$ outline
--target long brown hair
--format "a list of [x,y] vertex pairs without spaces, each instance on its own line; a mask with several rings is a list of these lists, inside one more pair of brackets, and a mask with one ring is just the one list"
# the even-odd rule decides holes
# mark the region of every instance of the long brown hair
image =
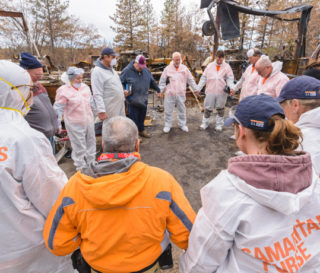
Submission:
[[[254,137],[261,143],[266,142],[266,150],[268,154],[285,155],[296,154],[295,150],[298,148],[302,141],[302,135],[301,130],[290,121],[285,119],[280,115],[273,115],[268,122],[268,125],[273,127],[272,131],[262,131],[250,129],[253,133]],[[237,123],[236,126],[237,130],[239,130],[238,125]]]

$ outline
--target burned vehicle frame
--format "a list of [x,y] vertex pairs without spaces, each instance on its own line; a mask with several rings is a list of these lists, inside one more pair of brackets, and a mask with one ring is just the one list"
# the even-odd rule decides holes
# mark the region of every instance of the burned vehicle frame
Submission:
[[[295,58],[305,57],[306,43],[306,36],[308,24],[313,6],[306,4],[295,6],[282,10],[278,11],[262,10],[249,7],[243,6],[232,0],[201,0],[201,4],[200,8],[207,8],[207,12],[210,20],[205,22],[202,27],[203,34],[206,36],[215,36],[215,43],[217,47],[220,36],[218,31],[221,27],[222,39],[227,40],[233,39],[239,37],[240,33],[239,12],[252,15],[269,17],[283,21],[298,21],[298,36],[296,41],[297,45],[295,53]],[[281,15],[298,13],[302,12],[300,17],[290,19],[282,18]],[[217,5],[217,15],[215,20],[212,13],[212,9]]]

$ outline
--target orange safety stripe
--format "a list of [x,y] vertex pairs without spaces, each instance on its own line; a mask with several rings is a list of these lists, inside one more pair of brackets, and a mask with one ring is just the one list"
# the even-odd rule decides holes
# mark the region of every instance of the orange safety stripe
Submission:
[[264,85],[267,79],[267,78],[266,76],[263,80],[262,85]]

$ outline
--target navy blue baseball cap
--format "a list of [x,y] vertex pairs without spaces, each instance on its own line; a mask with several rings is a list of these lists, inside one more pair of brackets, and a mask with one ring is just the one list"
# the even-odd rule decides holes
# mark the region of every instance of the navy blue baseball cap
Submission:
[[258,95],[253,95],[241,100],[233,116],[227,119],[226,120],[224,125],[229,126],[235,122],[247,128],[263,131],[272,131],[273,126],[268,125],[268,121],[273,115],[280,114],[284,119],[285,117],[283,110],[278,101],[274,98],[268,95],[264,94]]
[[120,54],[115,53],[115,52],[112,48],[108,47],[106,47],[101,51],[101,55],[117,56]]
[[42,64],[40,63],[36,57],[31,54],[27,52],[22,52],[21,55],[20,66],[25,69],[28,70],[39,68],[42,68]]
[[297,99],[320,99],[320,80],[318,80],[312,77],[303,75],[305,76],[299,76],[291,80],[284,85],[282,89],[278,98],[277,99],[280,103],[286,100]]

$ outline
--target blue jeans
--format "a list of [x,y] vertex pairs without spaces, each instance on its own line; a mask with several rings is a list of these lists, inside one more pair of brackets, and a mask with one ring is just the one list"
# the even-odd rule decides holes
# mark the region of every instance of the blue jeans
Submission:
[[53,136],[48,138],[51,144],[53,152],[53,155],[55,155],[55,146],[54,137]]
[[130,119],[132,119],[138,128],[139,133],[140,132],[144,131],[144,122],[146,115],[147,111],[147,107],[143,108],[139,108],[134,106],[130,104],[128,104],[128,115]]

